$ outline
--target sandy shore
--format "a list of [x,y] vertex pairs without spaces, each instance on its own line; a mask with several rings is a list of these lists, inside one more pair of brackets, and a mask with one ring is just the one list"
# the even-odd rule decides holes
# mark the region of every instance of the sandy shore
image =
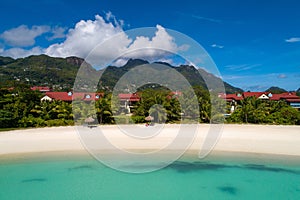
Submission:
[[[260,125],[224,125],[219,139],[214,147],[213,152],[223,152],[244,153],[265,154],[295,156],[300,156],[300,126],[282,126]],[[82,137],[79,136],[77,127],[52,127],[50,128],[43,128],[0,132],[0,156],[6,156],[16,154],[33,153],[58,152],[85,151],[82,141]],[[110,125],[111,126],[102,126],[101,130],[107,139],[111,143],[121,149],[147,150],[148,149],[160,149],[173,142],[176,135],[176,131],[180,125],[164,125],[162,133],[153,136],[146,139],[136,139],[123,134],[119,127]],[[210,128],[208,124],[200,124],[195,139],[189,147],[191,151],[198,151],[203,145]],[[88,131],[83,134],[94,134],[92,140],[102,139],[95,136],[99,128],[92,129],[80,127],[80,129]],[[146,127],[140,125],[141,130],[151,130]]]

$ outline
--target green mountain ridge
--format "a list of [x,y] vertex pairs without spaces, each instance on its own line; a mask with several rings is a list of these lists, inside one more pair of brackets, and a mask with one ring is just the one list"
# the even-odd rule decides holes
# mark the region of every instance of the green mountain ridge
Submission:
[[[61,58],[52,57],[45,55],[34,55],[24,58],[15,59],[8,57],[0,57],[0,84],[1,88],[6,87],[11,87],[19,83],[24,83],[31,86],[48,86],[56,90],[70,90],[73,86],[78,70],[82,64],[86,64],[85,70],[81,73],[91,74],[95,77],[101,77],[98,88],[101,90],[112,90],[117,81],[127,72],[136,66],[144,64],[149,64],[149,62],[141,59],[129,59],[127,63],[122,67],[110,66],[98,71],[89,64],[84,61],[84,59],[72,56],[73,57]],[[159,64],[163,64],[176,70],[184,76],[189,81],[192,86],[201,86],[206,88],[206,84],[203,78],[215,87],[212,88],[219,90],[214,86],[223,82],[221,79],[209,73],[202,69],[197,69],[194,67],[189,65],[173,66],[167,63],[157,62]],[[225,82],[224,85],[227,93],[234,93],[244,91],[241,89],[233,86]],[[86,85],[86,81],[82,81],[82,85]]]
[[[222,88],[216,88],[223,82],[227,93],[233,93],[242,92],[243,90],[235,87],[223,81],[219,78],[207,72],[203,69],[196,69],[195,67],[188,65],[173,66],[168,63],[160,62],[156,62],[154,63],[165,65],[174,69],[183,75],[189,82],[191,86],[200,86],[207,89],[207,85],[203,78],[204,77],[207,82],[209,82],[213,89],[218,91],[222,91]],[[144,60],[136,59],[129,59],[127,63],[123,67],[109,66],[107,68],[103,69],[103,73],[101,79],[100,78],[101,84],[101,89],[105,89],[112,90],[116,82],[127,72],[132,68],[139,65],[145,64],[149,64],[149,62]]]
[[271,87],[264,92],[269,92],[274,94],[278,94],[282,93],[287,92],[285,89],[278,87],[273,86]]

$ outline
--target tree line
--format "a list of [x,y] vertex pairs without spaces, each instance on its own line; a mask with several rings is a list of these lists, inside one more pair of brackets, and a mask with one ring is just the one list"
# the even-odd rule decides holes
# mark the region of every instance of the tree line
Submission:
[[[291,107],[284,101],[266,101],[257,99],[253,97],[246,98],[237,105],[235,111],[228,117],[223,119],[225,113],[229,113],[230,105],[225,103],[225,101],[217,97],[217,95],[213,96],[206,90],[201,87],[193,87],[193,93],[188,92],[183,92],[181,96],[171,96],[169,90],[161,89],[160,90],[148,89],[143,90],[140,94],[141,100],[133,107],[130,114],[120,106],[120,103],[117,97],[110,93],[106,93],[100,100],[93,102],[89,102],[75,101],[74,103],[54,100],[52,101],[40,101],[43,94],[37,91],[32,91],[29,87],[19,86],[12,90],[0,89],[0,128],[42,127],[47,126],[58,126],[71,125],[84,123],[87,117],[91,117],[95,119],[95,123],[105,124],[124,123],[146,123],[146,116],[153,116],[155,123],[182,123],[194,119],[201,123],[219,122],[234,123],[274,124],[281,124],[300,125],[300,111]],[[185,102],[183,107],[180,102]],[[191,102],[196,101],[196,105]],[[90,109],[92,105],[93,109]]]

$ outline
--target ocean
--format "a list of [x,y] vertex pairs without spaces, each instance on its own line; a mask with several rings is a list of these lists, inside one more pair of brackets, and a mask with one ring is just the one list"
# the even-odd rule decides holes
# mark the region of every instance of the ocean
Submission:
[[25,157],[10,159],[1,158],[0,171],[0,199],[3,200],[25,199],[36,200],[68,199],[72,200],[81,199],[87,199],[91,200],[106,199],[150,200],[159,199],[165,200],[170,199],[193,200],[206,199],[213,200],[240,199],[238,200],[268,199],[277,200],[300,199],[300,165],[295,164],[289,164],[288,161],[279,163],[273,162],[246,160],[226,159],[221,158],[200,160],[187,158],[183,158],[160,170],[148,173],[136,174],[121,172],[110,168],[102,164],[89,155],[73,156],[58,156]]

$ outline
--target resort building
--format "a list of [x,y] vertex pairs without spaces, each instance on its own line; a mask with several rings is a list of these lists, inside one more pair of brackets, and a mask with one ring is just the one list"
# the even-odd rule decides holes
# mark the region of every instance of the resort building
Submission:
[[73,100],[79,100],[90,101],[94,101],[98,100],[105,95],[103,94],[105,93],[98,93],[80,92],[74,92],[76,93],[70,92],[46,92],[44,97],[43,95],[42,99],[41,97],[41,101],[46,101],[59,100],[63,101],[70,102]]
[[133,108],[135,107],[137,102],[139,102],[141,98],[140,97],[137,93],[134,93],[130,94],[132,93],[124,94],[120,93],[119,95],[118,93],[119,102],[120,100],[120,105],[122,109],[125,113],[131,113]]
[[258,99],[264,100],[279,101],[281,100],[286,102],[291,106],[295,108],[300,109],[300,97],[296,95],[296,92],[287,92],[279,94],[273,94],[269,92],[242,92],[244,93],[230,94],[223,94],[225,93],[219,94],[219,97],[225,99],[231,106],[231,112],[233,112],[237,103],[244,99],[248,97],[254,97]]

